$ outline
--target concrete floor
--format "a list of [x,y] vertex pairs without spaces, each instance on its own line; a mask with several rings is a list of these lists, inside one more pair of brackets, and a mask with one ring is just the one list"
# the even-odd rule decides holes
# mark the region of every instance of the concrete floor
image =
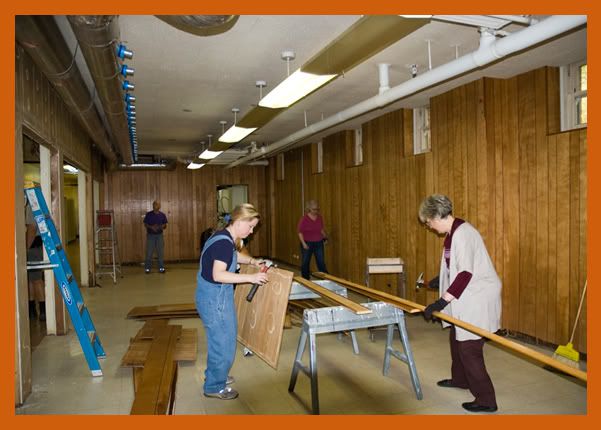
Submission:
[[[66,336],[46,336],[33,351],[33,392],[22,406],[14,409],[16,414],[129,414],[133,399],[132,369],[118,367],[131,339],[144,323],[124,318],[133,306],[193,302],[197,264],[168,265],[166,274],[144,274],[142,267],[124,267],[124,277],[115,285],[107,278],[100,281],[104,288],[81,289],[107,355],[101,362],[104,376],[95,378],[91,376],[76,336],[72,331]],[[335,335],[319,335],[317,341],[320,406],[322,414],[470,414],[462,409],[461,403],[474,400],[467,390],[437,388],[436,381],[450,376],[450,357],[448,349],[448,332],[438,324],[426,323],[421,316],[407,316],[407,327],[423,392],[423,400],[417,400],[412,388],[407,366],[393,358],[389,375],[385,378],[381,372],[385,341],[383,332],[377,332],[375,342],[370,341],[366,330],[358,331],[360,355],[353,354],[349,336],[339,341]],[[234,386],[240,393],[240,397],[232,402],[206,398],[202,394],[202,382],[206,356],[204,333],[199,319],[177,319],[170,323],[199,329],[199,356],[197,362],[180,364],[175,406],[175,414],[308,414],[311,403],[309,379],[301,372],[294,394],[287,391],[289,380],[300,332],[299,326],[284,330],[278,370],[274,370],[256,356],[244,357],[240,346],[231,374],[237,379]],[[496,389],[499,414],[587,414],[587,387],[572,378],[546,370],[489,342],[485,346],[486,364]],[[401,347],[397,336],[394,346]]]

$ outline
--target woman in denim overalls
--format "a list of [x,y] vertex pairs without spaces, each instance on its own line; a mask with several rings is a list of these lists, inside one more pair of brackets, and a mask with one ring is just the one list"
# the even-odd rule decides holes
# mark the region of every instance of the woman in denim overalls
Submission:
[[228,400],[238,398],[238,392],[227,385],[234,381],[228,374],[234,362],[237,340],[237,322],[234,301],[234,283],[250,283],[263,284],[267,282],[266,273],[246,274],[236,274],[237,263],[259,265],[264,261],[239,253],[236,245],[251,234],[259,221],[260,215],[251,204],[238,205],[233,211],[230,222],[225,229],[217,232],[205,243],[200,259],[200,267],[197,277],[197,286],[195,298],[196,308],[205,328],[207,343],[207,365],[203,390],[205,396]]

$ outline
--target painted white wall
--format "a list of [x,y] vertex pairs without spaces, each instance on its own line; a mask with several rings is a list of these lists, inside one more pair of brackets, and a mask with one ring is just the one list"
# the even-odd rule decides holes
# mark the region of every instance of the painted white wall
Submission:
[[[51,335],[56,335],[55,294],[54,295],[55,282],[53,270],[49,269],[44,272],[46,307],[46,320],[47,334]],[[47,203],[51,202],[51,166],[50,162],[51,158],[51,154],[50,150],[42,145],[40,145],[40,182],[43,195]],[[49,258],[44,247],[44,261],[48,261]]]
[[88,287],[89,285],[89,270],[88,247],[88,222],[86,210],[87,206],[86,177],[86,173],[80,169],[78,173],[78,212],[79,240],[80,262],[80,274],[81,286]]

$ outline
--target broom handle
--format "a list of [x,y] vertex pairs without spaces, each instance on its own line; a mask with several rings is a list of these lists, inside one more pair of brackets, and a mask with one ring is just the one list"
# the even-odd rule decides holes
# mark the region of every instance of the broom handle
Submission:
[[[544,364],[546,364],[583,381],[587,381],[587,373],[579,369],[574,368],[560,361],[556,360],[551,357],[500,336],[476,326],[454,318],[441,312],[433,312],[433,316],[459,327],[463,328],[478,335],[489,339],[503,346],[527,356]],[[319,278],[333,281],[346,286],[350,289],[359,293],[366,292],[370,293],[372,298],[379,297],[378,299],[398,306],[409,306],[423,311],[426,308],[423,305],[382,292],[344,279],[321,272],[316,272],[312,274]]]
[[587,280],[585,280],[585,282],[579,306],[574,324],[569,342],[571,344],[573,341],[575,334],[581,311],[585,296],[587,287]]

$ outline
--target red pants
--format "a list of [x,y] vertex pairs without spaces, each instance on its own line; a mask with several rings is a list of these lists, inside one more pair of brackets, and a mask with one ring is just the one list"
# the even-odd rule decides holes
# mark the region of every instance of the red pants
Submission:
[[497,407],[494,389],[491,379],[486,370],[483,354],[484,339],[460,341],[457,341],[455,337],[455,327],[451,325],[450,336],[450,345],[452,361],[452,366],[451,371],[453,384],[459,387],[468,388],[474,397],[477,404],[482,406]]

